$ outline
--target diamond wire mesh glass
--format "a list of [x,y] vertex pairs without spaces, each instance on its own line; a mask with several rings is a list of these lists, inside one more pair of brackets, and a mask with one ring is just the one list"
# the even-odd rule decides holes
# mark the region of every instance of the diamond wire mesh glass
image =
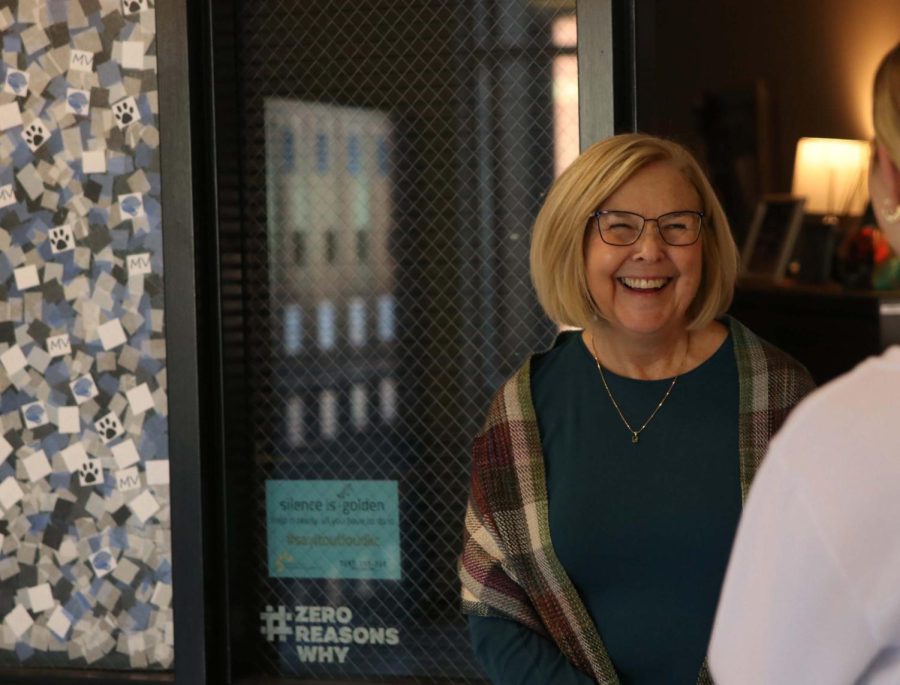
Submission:
[[[252,651],[256,671],[273,675],[330,678],[409,677],[419,682],[479,680],[458,601],[457,563],[468,484],[469,448],[494,390],[532,351],[550,343],[553,331],[536,304],[528,277],[528,241],[531,224],[554,174],[578,148],[573,2],[481,1],[259,0],[239,6],[238,66],[243,120],[241,250],[248,413],[225,417],[252,432],[252,542],[237,554],[254,560],[251,587],[241,588],[259,631]],[[377,510],[349,535],[378,537],[373,549],[343,548],[348,530],[316,509],[343,498],[357,508]],[[288,506],[305,516],[283,519],[278,541],[270,507]]]

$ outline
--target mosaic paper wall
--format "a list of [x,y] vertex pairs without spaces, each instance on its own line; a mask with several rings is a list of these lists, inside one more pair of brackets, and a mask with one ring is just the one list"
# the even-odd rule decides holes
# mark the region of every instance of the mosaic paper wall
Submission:
[[0,72],[0,464],[0,665],[87,666],[102,668],[169,668],[173,662],[172,590],[159,164],[155,16],[147,0],[0,0],[1,61]]

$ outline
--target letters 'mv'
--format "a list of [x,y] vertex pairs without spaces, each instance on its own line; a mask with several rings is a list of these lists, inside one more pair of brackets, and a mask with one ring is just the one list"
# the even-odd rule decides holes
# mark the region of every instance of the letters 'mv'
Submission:
[[140,254],[127,255],[127,267],[129,275],[146,274],[150,273],[152,271],[151,262],[151,257],[150,253],[140,253]]
[[56,336],[47,338],[47,351],[52,356],[57,356],[71,353],[70,337],[66,334]]

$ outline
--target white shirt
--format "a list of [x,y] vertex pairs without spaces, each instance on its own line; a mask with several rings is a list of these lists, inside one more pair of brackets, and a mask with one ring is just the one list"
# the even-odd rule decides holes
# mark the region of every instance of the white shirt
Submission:
[[718,609],[708,656],[716,685],[841,684],[897,685],[900,681],[900,347],[893,347],[880,357],[868,359],[851,372],[815,392],[796,408],[775,439],[750,491],[735,542]]

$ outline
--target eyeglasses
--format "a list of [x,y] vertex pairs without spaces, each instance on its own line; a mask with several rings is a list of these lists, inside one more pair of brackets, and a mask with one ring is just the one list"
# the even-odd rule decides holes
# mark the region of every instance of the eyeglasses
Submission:
[[679,211],[667,213],[655,218],[647,218],[632,212],[613,210],[597,210],[589,216],[595,221],[601,238],[605,243],[616,246],[626,246],[634,244],[641,237],[646,221],[655,221],[660,236],[665,243],[674,246],[688,246],[694,244],[699,238],[704,213],[699,211]]

